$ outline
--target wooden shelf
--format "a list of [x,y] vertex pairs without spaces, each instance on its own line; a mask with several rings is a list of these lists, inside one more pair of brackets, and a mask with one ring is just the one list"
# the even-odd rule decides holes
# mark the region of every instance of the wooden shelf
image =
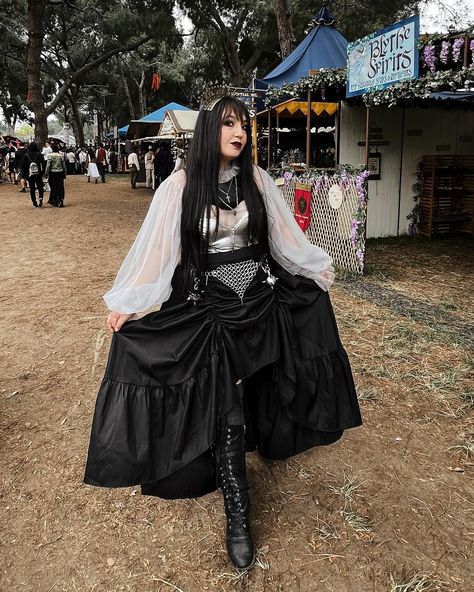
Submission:
[[420,233],[430,237],[444,233],[460,232],[474,234],[474,155],[461,156],[451,155],[447,156],[433,155],[425,155],[422,159],[423,185],[419,203],[420,207],[420,222],[419,227]]

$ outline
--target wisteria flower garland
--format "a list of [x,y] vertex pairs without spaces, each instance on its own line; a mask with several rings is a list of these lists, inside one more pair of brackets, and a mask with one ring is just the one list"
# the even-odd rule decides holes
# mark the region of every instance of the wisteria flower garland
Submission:
[[355,253],[361,272],[363,272],[365,260],[365,227],[367,204],[367,179],[369,175],[369,172],[365,170],[357,174],[355,179],[357,195],[357,208],[351,223],[350,238],[351,243],[355,249]]
[[452,58],[454,62],[455,62],[459,61],[461,54],[461,49],[463,48],[464,44],[464,39],[460,38],[454,40],[452,48]]
[[442,63],[445,64],[448,62],[451,45],[449,41],[442,41],[441,46],[441,48],[439,58]]
[[412,188],[413,192],[414,206],[412,210],[407,216],[409,223],[407,231],[410,236],[416,236],[419,232],[419,228],[421,209],[420,199],[422,194],[424,176],[423,174],[421,161],[417,164],[416,181]]
[[432,45],[426,45],[423,49],[422,56],[424,63],[429,69],[431,73],[435,73],[436,69],[436,62],[435,47]]

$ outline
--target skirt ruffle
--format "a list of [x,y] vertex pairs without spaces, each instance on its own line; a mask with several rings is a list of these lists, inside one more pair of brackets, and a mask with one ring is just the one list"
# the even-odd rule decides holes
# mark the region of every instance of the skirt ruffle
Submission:
[[[243,304],[231,289],[211,278],[201,300],[194,305],[185,299],[179,266],[174,275],[172,297],[160,311],[128,323],[113,336],[106,373],[97,397],[84,482],[93,485],[111,487],[142,485],[143,493],[169,498],[197,497],[216,489],[214,451],[217,429],[227,413],[237,405],[243,405],[246,428],[246,448],[271,459],[285,459],[315,446],[329,444],[340,438],[344,430],[362,424],[348,357],[339,339],[336,323],[328,295],[311,280],[290,274],[271,261],[272,272],[280,279],[273,290],[265,281],[264,271],[259,272],[245,294]],[[243,400],[234,384],[243,378]],[[245,249],[231,254],[234,259],[245,257]]]

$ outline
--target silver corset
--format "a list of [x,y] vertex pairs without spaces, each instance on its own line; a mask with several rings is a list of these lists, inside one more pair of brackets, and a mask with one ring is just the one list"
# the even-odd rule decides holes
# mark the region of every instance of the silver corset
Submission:
[[[217,222],[215,218],[209,218],[209,234],[210,238],[208,250],[209,253],[216,253],[233,251],[253,244],[249,241],[248,232],[248,226],[249,216],[248,211],[239,212],[239,217],[234,218],[236,221],[233,226],[224,224],[221,215],[216,235],[215,232]],[[207,218],[204,218],[201,225],[201,231],[206,237],[207,231]]]

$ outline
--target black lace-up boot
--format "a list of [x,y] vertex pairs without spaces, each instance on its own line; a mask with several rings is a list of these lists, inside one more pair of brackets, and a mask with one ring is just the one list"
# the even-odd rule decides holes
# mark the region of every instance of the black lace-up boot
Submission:
[[218,482],[218,486],[222,489],[227,520],[227,529],[226,544],[229,557],[235,566],[240,569],[250,568],[255,562],[255,546],[250,531],[250,500],[248,492],[248,485],[246,479],[244,425],[227,425],[221,431],[219,444],[216,449],[216,455]]

